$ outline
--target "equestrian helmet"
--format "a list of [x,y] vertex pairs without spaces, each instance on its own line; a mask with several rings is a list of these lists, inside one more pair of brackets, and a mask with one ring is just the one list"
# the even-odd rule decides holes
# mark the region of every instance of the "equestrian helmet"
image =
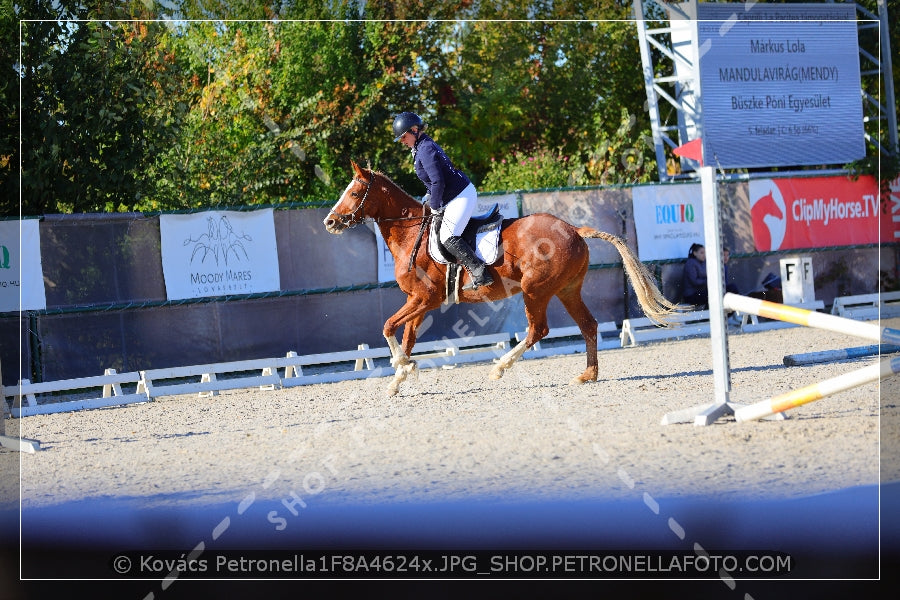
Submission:
[[423,121],[417,114],[410,112],[402,112],[396,116],[393,122],[393,133],[395,137],[394,142],[399,141],[400,137],[401,137],[414,126],[423,127]]

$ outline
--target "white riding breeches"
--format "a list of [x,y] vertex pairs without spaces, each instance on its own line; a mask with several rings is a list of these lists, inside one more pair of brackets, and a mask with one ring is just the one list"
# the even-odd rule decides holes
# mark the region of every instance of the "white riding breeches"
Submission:
[[439,233],[439,238],[442,244],[449,237],[462,235],[463,231],[468,223],[477,205],[477,192],[474,184],[469,184],[459,195],[445,205],[443,209],[443,216]]

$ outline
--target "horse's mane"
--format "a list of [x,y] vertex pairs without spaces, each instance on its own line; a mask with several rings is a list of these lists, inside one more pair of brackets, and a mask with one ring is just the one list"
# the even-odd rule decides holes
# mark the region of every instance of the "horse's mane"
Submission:
[[367,169],[372,176],[380,178],[384,180],[388,184],[400,192],[405,198],[417,203],[416,199],[408,193],[401,187],[390,179],[387,175],[380,171],[376,171],[372,169]]

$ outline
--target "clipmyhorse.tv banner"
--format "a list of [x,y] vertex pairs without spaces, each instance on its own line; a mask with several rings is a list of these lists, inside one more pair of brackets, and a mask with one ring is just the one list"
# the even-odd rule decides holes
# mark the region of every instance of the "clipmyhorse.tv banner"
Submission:
[[182,215],[161,215],[160,220],[161,249],[163,272],[167,295],[170,300],[239,294],[246,294],[276,291],[280,290],[280,278],[274,225],[273,208],[249,212],[213,211]]
[[[766,251],[879,243],[879,216],[881,212],[878,201],[878,185],[872,176],[863,176],[855,181],[843,176],[828,177],[750,180],[749,185],[749,197],[755,250]],[[881,218],[881,233],[884,241],[893,241],[893,224],[890,218]]]

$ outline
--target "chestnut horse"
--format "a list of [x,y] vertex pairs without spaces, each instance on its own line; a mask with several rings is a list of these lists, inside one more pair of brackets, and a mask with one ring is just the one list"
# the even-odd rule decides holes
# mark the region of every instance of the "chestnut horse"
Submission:
[[[587,368],[570,383],[596,382],[598,375],[597,342],[597,322],[583,301],[581,291],[589,263],[589,249],[583,238],[598,238],[613,244],[621,255],[625,269],[645,314],[661,326],[668,326],[667,316],[680,309],[661,294],[649,272],[619,237],[587,227],[577,228],[550,214],[538,213],[521,218],[504,220],[502,234],[503,255],[489,268],[494,281],[491,286],[460,292],[459,301],[466,302],[494,301],[522,292],[528,324],[527,337],[501,358],[490,373],[491,379],[499,379],[524,352],[548,333],[547,306],[555,294],[578,326],[586,342]],[[351,162],[355,175],[324,221],[327,232],[338,234],[369,219],[375,222],[395,260],[396,281],[407,297],[405,304],[385,322],[383,333],[391,352],[395,375],[388,389],[389,395],[397,394],[400,384],[418,367],[410,358],[416,339],[416,331],[429,311],[439,308],[445,297],[444,278],[448,267],[433,261],[427,250],[427,235],[419,235],[432,216],[429,211],[385,176]],[[402,346],[396,341],[395,332],[405,324]],[[417,244],[413,269],[409,260]]]

